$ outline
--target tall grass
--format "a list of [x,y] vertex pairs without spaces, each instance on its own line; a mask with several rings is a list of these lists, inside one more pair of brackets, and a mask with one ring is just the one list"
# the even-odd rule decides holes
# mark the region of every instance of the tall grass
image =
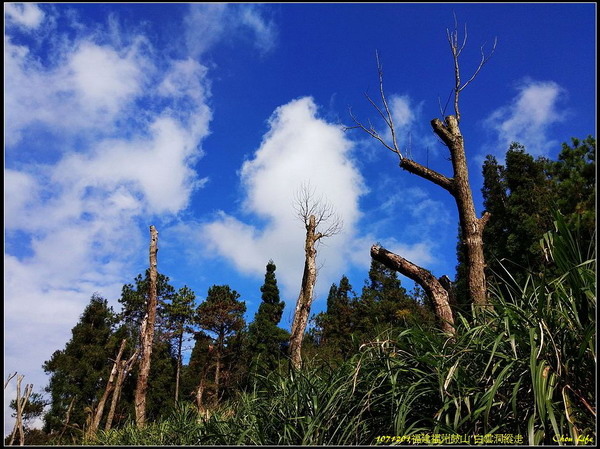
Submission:
[[379,435],[404,436],[418,434],[483,436],[487,434],[508,434],[522,437],[524,444],[555,444],[570,437],[572,443],[585,436],[595,439],[596,304],[595,249],[585,251],[579,247],[576,231],[569,230],[561,216],[557,216],[555,231],[545,234],[542,244],[547,255],[556,265],[560,274],[550,278],[533,274],[519,286],[506,270],[502,284],[490,286],[490,296],[495,309],[473,310],[471,321],[459,315],[456,321],[456,337],[421,327],[387,331],[377,340],[362,345],[359,352],[340,366],[333,367],[321,362],[307,362],[301,370],[282,371],[255,377],[252,390],[227,403],[208,418],[199,417],[191,407],[182,406],[170,416],[139,431],[132,424],[122,429],[99,433],[92,443],[116,445],[210,445],[342,445],[375,444]]

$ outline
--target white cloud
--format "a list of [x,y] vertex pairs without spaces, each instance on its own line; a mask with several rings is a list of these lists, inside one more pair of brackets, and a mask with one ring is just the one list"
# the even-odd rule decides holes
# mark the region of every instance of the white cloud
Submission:
[[275,24],[267,19],[263,13],[264,7],[257,5],[218,3],[220,4],[192,4],[185,20],[185,37],[188,50],[193,56],[199,56],[203,54],[217,43],[230,36],[240,37],[249,34],[248,38],[258,50],[264,53],[272,49],[275,45],[277,34]]
[[286,298],[293,298],[297,295],[304,262],[303,250],[305,234],[303,224],[296,218],[293,206],[294,196],[302,184],[309,182],[317,196],[323,195],[344,221],[344,230],[339,234],[325,240],[319,248],[318,264],[323,264],[319,274],[320,285],[326,285],[339,277],[349,254],[348,244],[354,236],[359,217],[358,200],[364,190],[362,178],[350,156],[351,142],[347,140],[340,127],[326,122],[317,117],[317,108],[312,98],[304,97],[293,101],[277,109],[269,121],[270,129],[252,158],[243,164],[240,174],[245,194],[243,209],[249,215],[260,217],[266,224],[260,228],[223,213],[214,221],[203,226],[202,232],[211,247],[223,257],[229,260],[242,272],[258,276],[264,274],[264,264],[272,258],[278,266],[278,276],[283,286]]
[[[143,265],[148,236],[147,223],[140,229],[140,220],[172,217],[187,207],[192,192],[203,184],[193,169],[193,165],[203,154],[200,144],[207,135],[212,114],[207,102],[209,95],[206,68],[191,59],[151,61],[152,50],[144,36],[125,36],[109,44],[96,42],[92,33],[79,30],[81,35],[68,45],[49,46],[51,66],[43,66],[30,48],[12,43],[10,35],[6,38],[5,60],[6,164],[5,175],[6,239],[9,244],[19,239],[18,251],[5,254],[4,310],[5,314],[5,369],[25,374],[38,390],[48,383],[40,366],[57,349],[63,347],[89,298],[95,291],[113,301],[118,297],[123,283],[130,280],[133,266]],[[31,154],[27,145],[42,124],[53,136],[39,155]],[[10,413],[6,413],[5,426],[10,427]],[[133,109],[140,101],[149,107]],[[56,158],[47,161],[46,153],[52,153]],[[50,37],[61,41],[62,35]]]
[[22,27],[28,29],[36,29],[41,24],[44,19],[44,13],[36,4],[28,3],[5,3],[4,7],[5,15],[9,22],[13,22]]
[[28,47],[14,45],[8,36],[6,41],[5,58],[5,109],[11,111],[11,117],[6,123],[6,139],[9,146],[17,144],[22,136],[23,129],[34,124],[43,124],[54,132],[68,133],[70,134],[84,130],[98,130],[104,132],[110,131],[116,119],[126,111],[126,107],[143,91],[146,70],[149,63],[136,46],[118,49],[86,40],[79,42],[67,55],[54,55],[57,59],[52,67],[48,68],[42,66],[31,56]]
[[412,125],[415,120],[416,116],[411,105],[411,99],[406,95],[402,96],[396,95],[392,95],[389,102],[390,110],[395,125],[398,129],[399,132],[403,132]]
[[241,24],[249,29],[253,35],[255,46],[264,53],[270,51],[275,45],[277,34],[275,26],[273,22],[266,19],[261,13],[257,5],[243,5],[240,9],[240,20]]
[[556,142],[548,141],[548,132],[550,127],[564,118],[564,111],[559,110],[559,104],[565,94],[564,89],[554,82],[546,82],[527,80],[517,87],[518,93],[509,104],[494,111],[484,122],[497,136],[494,154],[503,155],[514,140],[523,144],[532,155],[545,155]]

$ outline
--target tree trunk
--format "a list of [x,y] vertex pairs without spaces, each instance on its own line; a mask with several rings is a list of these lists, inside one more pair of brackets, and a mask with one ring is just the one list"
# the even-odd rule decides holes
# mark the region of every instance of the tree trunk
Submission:
[[453,167],[454,175],[450,192],[454,196],[457,206],[462,236],[466,251],[465,256],[467,267],[467,282],[472,302],[479,307],[491,307],[487,301],[487,295],[483,246],[483,230],[489,218],[489,214],[484,214],[482,218],[477,218],[470,186],[463,137],[459,128],[458,119],[451,115],[446,117],[444,124],[438,119],[431,120],[431,124],[434,131],[449,149]]
[[9,445],[13,445],[16,434],[19,433],[19,445],[24,446],[24,433],[22,415],[27,402],[32,391],[33,385],[31,384],[27,384],[22,398],[21,395],[21,383],[25,375],[17,375],[17,382],[16,413],[16,419],[12,433]]
[[140,369],[135,394],[135,404],[136,424],[138,428],[144,427],[146,415],[146,399],[148,383],[148,379],[151,365],[151,356],[152,352],[157,303],[157,248],[158,232],[154,226],[150,226],[150,230],[151,236],[149,254],[150,264],[150,274],[149,291],[147,305],[147,311],[141,326],[141,352]]
[[126,344],[126,339],[123,339],[116,359],[114,362],[105,390],[98,404],[97,409],[88,432],[88,437],[92,437],[95,435],[100,424],[106,402],[110,394],[115,389],[115,382],[118,375],[118,370],[123,352]]
[[183,332],[178,338],[178,353],[176,373],[175,397],[175,403],[178,403],[179,389],[180,377],[182,361],[182,350]]
[[75,401],[76,397],[73,397],[68,408],[66,413],[64,425],[58,438],[59,442],[63,435],[69,425],[71,412]]
[[304,269],[300,293],[297,302],[291,332],[289,349],[292,365],[295,369],[299,369],[302,363],[301,354],[302,341],[308,320],[313,297],[314,288],[316,281],[317,270],[316,265],[316,256],[317,252],[315,246],[316,242],[323,236],[319,233],[316,233],[316,220],[314,215],[311,215],[306,226],[305,255],[305,260]]
[[196,393],[196,401],[199,414],[205,412],[203,398],[205,387],[205,383],[208,372],[210,365],[211,354],[213,350],[212,346],[209,346],[208,351],[208,355],[206,359],[206,363],[202,369],[200,380]]
[[122,387],[128,373],[132,367],[138,354],[138,350],[136,350],[130,359],[126,361],[120,361],[118,368],[118,374],[115,386],[110,408],[105,425],[105,430],[110,430],[114,417],[116,407],[120,398]]
[[224,344],[224,331],[222,327],[217,340],[216,351],[215,382],[215,402],[219,402],[219,396],[221,376],[221,361]]
[[371,246],[371,257],[391,269],[397,271],[411,279],[419,284],[433,301],[435,312],[443,330],[452,334],[455,333],[453,314],[449,304],[449,296],[448,292],[438,280],[428,270],[424,269],[401,257],[377,245]]

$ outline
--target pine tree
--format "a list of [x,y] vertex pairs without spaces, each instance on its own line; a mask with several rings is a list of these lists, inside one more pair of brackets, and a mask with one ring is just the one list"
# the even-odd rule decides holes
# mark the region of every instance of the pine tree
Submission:
[[[126,284],[123,286],[121,296],[119,300],[122,306],[122,310],[120,314],[120,318],[124,323],[132,328],[136,334],[146,311],[146,304],[149,286],[149,269],[147,269],[143,278],[139,273],[134,280],[134,284]],[[169,277],[159,273],[157,277],[157,292],[158,302],[156,327],[161,330],[165,327],[164,310],[167,303],[171,302],[176,295],[176,291],[170,283]]]
[[276,266],[271,259],[267,265],[264,283],[260,288],[262,295],[262,301],[254,318],[253,322],[249,325],[248,338],[248,349],[253,360],[261,370],[271,370],[277,366],[277,362],[281,353],[281,347],[289,338],[289,333],[278,327],[285,305],[284,301],[280,301],[279,291],[275,274]]
[[[165,311],[167,305],[171,303],[176,296],[176,292],[168,276],[159,273],[157,277],[157,294],[158,302],[151,369],[148,380],[148,392],[146,400],[146,415],[149,420],[156,418],[160,412],[170,408],[174,405],[177,360],[170,342],[168,323]],[[134,280],[134,284],[124,284],[119,301],[122,305],[122,311],[118,314],[120,326],[113,340],[112,359],[116,353],[116,349],[123,338],[127,338],[128,344],[127,354],[132,354],[134,350],[140,343],[140,325],[146,310],[146,303],[149,286],[149,268],[143,277],[139,273]],[[134,414],[134,393],[139,370],[138,362],[136,363],[123,387],[114,424],[118,426]]]
[[50,380],[46,390],[50,395],[51,405],[44,418],[46,432],[62,432],[69,405],[73,402],[69,420],[69,426],[65,428],[64,436],[68,441],[72,437],[80,437],[91,410],[103,392],[105,383],[112,365],[110,358],[114,356],[109,344],[112,326],[115,321],[115,315],[105,299],[94,293],[81,316],[79,321],[72,330],[72,337],[63,350],[57,350],[43,366],[44,371],[50,375]]
[[193,291],[184,285],[177,293],[170,302],[165,305],[164,310],[166,324],[170,336],[174,341],[176,351],[177,363],[177,368],[175,388],[175,401],[178,402],[182,359],[182,349],[186,334],[192,330],[191,326],[194,320],[194,311],[195,295]]
[[182,387],[183,397],[187,399],[193,399],[197,406],[199,411],[203,411],[203,406],[208,392],[214,390],[214,385],[210,379],[209,373],[211,369],[214,371],[214,363],[212,355],[213,339],[203,331],[199,331],[194,334],[195,343],[193,347],[188,365],[184,367],[182,378]]
[[227,339],[231,337],[244,328],[245,322],[243,316],[246,310],[245,302],[237,300],[240,296],[236,291],[231,289],[228,285],[217,286],[216,284],[209,288],[206,300],[197,307],[197,323],[200,328],[214,335],[215,347],[215,372],[214,376],[215,392],[216,399],[219,400],[219,396],[223,374],[222,369],[222,365]]

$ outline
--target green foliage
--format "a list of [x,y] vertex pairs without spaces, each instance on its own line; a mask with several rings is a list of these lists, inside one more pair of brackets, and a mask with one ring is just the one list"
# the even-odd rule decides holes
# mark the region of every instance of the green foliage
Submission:
[[175,377],[177,360],[173,355],[173,351],[171,345],[168,341],[154,341],[149,378],[148,383],[147,404],[146,411],[147,419],[151,421],[156,420],[168,410],[172,409],[174,405]]
[[[546,232],[551,229],[554,211],[560,210],[569,226],[573,227],[577,221],[581,222],[580,238],[587,244],[592,244],[595,225],[595,140],[591,136],[583,141],[573,138],[573,147],[564,143],[557,162],[542,158],[535,159],[527,153],[522,145],[513,143],[507,152],[505,166],[500,165],[493,156],[488,156],[483,166],[484,185],[482,190],[485,210],[491,213],[491,217],[484,231],[484,245],[489,277],[502,273],[501,264],[512,263],[511,274],[520,281],[526,278],[529,272],[540,273],[553,268],[542,252],[538,242]],[[459,268],[458,279],[464,271]]]
[[[142,320],[146,312],[146,305],[149,292],[150,279],[149,278],[150,271],[147,269],[143,278],[139,273],[134,280],[135,284],[127,284],[123,286],[121,297],[118,299],[122,306],[122,311],[120,314],[120,319],[133,330],[134,335],[137,335]],[[157,319],[156,326],[160,329],[164,324],[163,320],[164,312],[167,303],[171,302],[177,297],[174,287],[169,284],[169,277],[159,273],[157,279],[157,297],[158,301],[157,308]]]
[[396,272],[376,261],[372,260],[368,279],[362,292],[359,310],[358,327],[365,335],[373,337],[373,329],[377,329],[379,325],[390,326],[408,326],[430,320],[431,316],[428,310],[415,301],[401,284]]
[[[24,428],[27,428],[29,423],[34,419],[42,416],[45,406],[50,404],[48,402],[41,393],[31,393],[26,404],[22,411],[22,417]],[[11,409],[15,410],[15,411],[11,416],[16,418],[16,411],[17,406],[16,403],[16,399],[13,399],[9,405]]]
[[349,357],[354,351],[354,344],[352,338],[352,334],[355,330],[357,317],[355,312],[356,302],[356,296],[348,279],[346,276],[342,276],[338,287],[336,284],[332,284],[327,299],[327,310],[317,315],[314,320],[318,330],[318,343],[322,351],[327,353],[325,357],[331,359],[344,359]]
[[[177,387],[181,376],[182,357],[183,343],[186,338],[186,334],[193,331],[192,325],[195,317],[195,293],[185,285],[173,296],[171,302],[164,305],[164,313],[166,324],[166,328],[169,336],[175,345],[177,365]],[[178,390],[175,397],[179,398],[179,392]]]
[[591,233],[595,228],[596,169],[595,164],[596,141],[591,135],[582,141],[572,137],[572,147],[564,142],[557,162],[552,163],[550,170],[556,192],[556,203],[559,210],[564,214],[567,224],[571,227],[576,225],[576,220],[581,220],[581,237],[586,242],[593,242],[593,237]]
[[185,334],[191,331],[191,325],[194,320],[196,294],[188,287],[184,286],[177,291],[177,293],[171,296],[171,301],[164,304],[163,313],[164,318],[169,335],[179,342]]
[[278,326],[286,303],[280,299],[275,273],[276,265],[270,260],[266,267],[266,271],[264,283],[260,290],[262,294],[262,301],[255,316],[253,321],[249,326],[247,338],[248,342],[247,347],[247,358],[251,358],[256,368],[262,371],[275,369],[282,355],[282,346],[289,338],[289,333]]
[[579,229],[570,229],[564,217],[557,215],[553,232],[545,234],[542,243],[544,252],[557,266],[557,274],[545,277],[531,275],[519,282],[509,274],[512,265],[505,266],[504,286],[496,285],[489,291],[495,308],[473,313],[472,321],[459,314],[456,321],[457,334],[453,340],[438,330],[419,326],[391,329],[361,346],[359,352],[335,367],[308,359],[301,370],[279,370],[254,378],[252,389],[200,418],[192,409],[179,409],[170,417],[139,431],[132,425],[118,431],[100,434],[97,443],[151,445],[169,444],[218,445],[375,445],[379,435],[443,434],[468,438],[471,444],[486,435],[507,434],[522,438],[523,445],[554,444],[557,436],[595,439],[595,405],[596,336],[594,316],[596,304],[595,255],[580,246]]
[[182,385],[181,390],[183,399],[192,400],[195,396],[199,384],[204,371],[207,371],[212,363],[212,359],[209,353],[209,348],[212,344],[212,337],[201,331],[194,334],[195,343],[193,347],[188,365],[183,367],[182,378]]
[[544,262],[538,242],[541,237],[550,227],[552,222],[553,198],[552,184],[549,179],[549,160],[541,158],[535,159],[525,152],[524,146],[513,143],[506,154],[506,162],[504,167],[498,164],[493,156],[488,156],[483,166],[484,180],[484,207],[491,213],[491,217],[484,231],[484,244],[487,262],[491,273],[498,272],[499,263],[503,260],[508,260],[516,266],[510,272],[522,280],[529,269],[539,272],[544,270]]
[[63,350],[57,350],[43,366],[44,371],[50,375],[50,380],[46,390],[50,395],[51,405],[45,416],[45,432],[61,431],[69,405],[73,399],[74,403],[70,417],[70,426],[65,432],[65,437],[78,436],[84,427],[89,413],[86,408],[95,403],[101,395],[111,367],[110,358],[114,356],[109,349],[109,342],[112,326],[115,322],[115,316],[106,299],[94,294],[81,316],[79,321],[72,330],[72,337]]
[[217,403],[220,399],[228,386],[233,383],[232,377],[234,362],[241,351],[241,346],[238,333],[245,327],[244,314],[246,310],[245,302],[237,300],[241,296],[227,285],[219,286],[215,285],[209,288],[206,300],[198,306],[197,311],[196,321],[201,329],[213,334],[215,343],[214,358],[215,369],[214,374],[214,388],[213,403]]
[[245,324],[243,316],[246,310],[246,306],[244,302],[237,300],[240,296],[237,292],[226,285],[220,286],[215,285],[209,288],[206,300],[198,306],[196,319],[199,326],[204,330],[215,334],[217,340],[219,345],[223,345],[226,337],[241,330]]

